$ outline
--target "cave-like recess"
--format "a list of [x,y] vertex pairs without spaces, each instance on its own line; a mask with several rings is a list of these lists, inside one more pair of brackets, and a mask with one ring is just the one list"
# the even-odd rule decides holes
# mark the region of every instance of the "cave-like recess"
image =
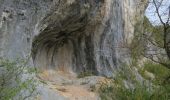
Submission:
[[74,72],[79,73],[84,71],[88,71],[93,73],[97,75],[101,74],[103,75],[107,74],[111,74],[116,67],[119,62],[117,48],[114,46],[120,43],[117,42],[121,41],[123,32],[121,31],[123,27],[123,23],[121,15],[121,8],[119,4],[120,2],[115,3],[114,5],[108,3],[103,0],[72,0],[75,2],[69,3],[62,1],[57,5],[53,8],[51,10],[40,22],[37,26],[38,31],[38,35],[34,39],[32,47],[33,58],[35,66],[45,70],[48,69],[59,70],[71,73]]

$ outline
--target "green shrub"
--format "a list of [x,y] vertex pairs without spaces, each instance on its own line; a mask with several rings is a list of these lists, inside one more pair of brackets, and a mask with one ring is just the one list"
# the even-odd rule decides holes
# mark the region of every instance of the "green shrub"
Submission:
[[80,72],[77,77],[78,78],[82,78],[95,75],[92,71],[86,71],[84,72]]
[[[167,83],[163,83],[163,79],[165,79],[165,77],[169,75],[169,70],[164,67],[163,67],[160,65],[152,63],[146,63],[144,67],[144,69],[154,74],[155,74],[156,78],[153,83],[151,80],[148,84],[148,81],[144,81],[143,83],[139,83],[137,80],[136,82],[133,74],[134,73],[130,71],[127,66],[125,66],[126,68],[118,73],[115,79],[111,79],[111,83],[106,82],[102,83],[98,91],[102,100],[170,100],[170,85],[167,81]],[[125,86],[125,81],[128,82],[130,82],[132,86]],[[129,72],[129,75],[127,75],[127,72]]]
[[33,76],[35,73],[36,72],[34,68],[29,68],[31,67],[26,66],[26,61],[22,60],[18,60],[12,61],[4,59],[0,59],[0,100],[13,100],[14,98],[18,100],[23,100],[28,98],[34,95],[36,92],[35,93],[36,87],[36,81],[33,77]]
[[169,90],[166,89],[169,88],[170,90],[170,87],[169,86],[165,86],[153,87],[155,88],[151,87],[148,87],[144,84],[136,84],[134,89],[130,88],[129,89],[127,88],[123,85],[112,83],[116,85],[111,85],[105,84],[101,85],[100,90],[99,88],[99,92],[101,99],[102,100],[169,100],[170,98]]
[[151,62],[147,61],[149,62],[146,62],[140,72],[143,77],[145,78],[144,71],[147,71],[153,74],[154,74],[155,78],[152,82],[159,85],[160,84],[164,81],[165,81],[166,78],[170,76],[170,70],[165,67],[162,65],[155,63]]
[[115,86],[112,85],[114,84],[109,84],[111,85],[104,83],[99,84],[101,85],[98,91],[100,95],[101,99],[102,100],[116,100],[115,95],[116,97],[115,93],[114,89],[115,91]]

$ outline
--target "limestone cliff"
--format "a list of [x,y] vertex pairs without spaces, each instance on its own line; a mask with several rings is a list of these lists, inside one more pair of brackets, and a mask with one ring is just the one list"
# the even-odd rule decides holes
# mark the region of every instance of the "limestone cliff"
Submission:
[[133,39],[134,25],[137,19],[142,18],[145,7],[144,5],[147,1],[139,0],[0,0],[0,56],[10,58],[18,58],[16,57],[26,58],[32,51],[32,59],[30,62],[40,69],[45,70],[51,69],[54,70],[61,70],[70,73],[78,73],[84,71],[90,71],[94,74],[111,76],[116,69],[123,63],[129,61],[129,50],[124,46],[131,42],[132,37]]
[[[127,46],[132,41],[134,34],[134,28],[137,22],[142,22],[137,25],[142,26],[142,23],[145,7],[147,0],[0,0],[0,57],[12,59],[21,58],[28,58],[31,56],[30,62],[29,63],[39,69],[43,72],[42,78],[46,79],[51,85],[51,80],[53,81],[53,85],[47,86],[39,86],[38,89],[42,93],[41,100],[65,100],[63,97],[69,98],[68,95],[72,98],[76,98],[81,95],[82,96],[77,99],[82,100],[94,100],[94,99],[98,100],[94,93],[89,92],[89,91],[80,85],[83,80],[83,85],[84,83],[95,84],[95,82],[93,82],[99,78],[93,77],[85,79],[77,79],[70,76],[75,75],[81,72],[90,72],[96,75],[113,76],[116,71],[125,63],[128,63],[130,60],[130,52]],[[68,84],[76,84],[76,86],[66,86],[69,92],[65,93],[64,96],[60,96],[61,91],[56,92],[50,89],[52,88],[56,89],[58,86],[63,85],[63,81]],[[50,77],[48,71],[54,73]],[[62,73],[56,73],[57,71]],[[58,84],[54,86],[54,84]],[[84,91],[84,93],[80,92]]]

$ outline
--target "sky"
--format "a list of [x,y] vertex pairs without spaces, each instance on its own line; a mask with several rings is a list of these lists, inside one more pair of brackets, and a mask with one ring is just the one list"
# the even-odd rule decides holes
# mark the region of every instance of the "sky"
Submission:
[[[155,6],[154,7],[153,3],[150,3],[146,10],[145,14],[149,20],[153,25],[159,25],[160,23],[159,17],[158,17],[156,13]],[[163,2],[160,8],[160,11],[163,21],[166,22],[168,17],[170,2],[170,0],[163,0]],[[151,0],[150,0],[151,2],[153,1]],[[159,1],[161,0],[157,0]]]

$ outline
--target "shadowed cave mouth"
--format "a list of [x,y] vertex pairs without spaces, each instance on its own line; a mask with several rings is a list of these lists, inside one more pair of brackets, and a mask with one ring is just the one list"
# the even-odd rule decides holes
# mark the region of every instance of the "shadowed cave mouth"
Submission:
[[[59,5],[57,11],[52,11],[52,14],[48,14],[42,21],[39,26],[40,26],[40,30],[39,35],[35,37],[33,42],[32,49],[32,54],[35,67],[36,66],[44,70],[53,69],[57,71],[61,71],[78,73],[83,72],[89,72],[95,75],[99,74],[98,73],[96,66],[94,50],[94,38],[93,34],[95,30],[94,25],[90,25],[95,22],[96,23],[98,23],[94,20],[104,15],[100,15],[101,10],[106,7],[101,7],[105,5],[103,0],[80,0],[82,1],[76,0],[75,2],[70,5],[66,5],[68,4],[63,1],[63,5],[68,6],[65,8],[63,8],[62,4]],[[60,12],[65,15],[60,15],[60,13],[54,13],[56,12]]]
[[[34,39],[32,47],[32,53],[34,64],[37,67],[41,70],[46,70],[50,69],[58,71],[62,71],[70,73],[76,73],[89,72],[94,75],[97,75],[97,69],[95,68],[94,53],[93,55],[94,49],[93,51],[94,47],[92,40],[92,35],[87,35],[84,33],[86,24],[85,22],[87,21],[86,16],[78,21],[78,23],[74,23],[74,25],[68,25],[67,28],[60,29],[60,31],[53,29],[49,28],[52,26],[49,26],[45,29],[37,36]],[[83,23],[80,27],[80,22]]]

